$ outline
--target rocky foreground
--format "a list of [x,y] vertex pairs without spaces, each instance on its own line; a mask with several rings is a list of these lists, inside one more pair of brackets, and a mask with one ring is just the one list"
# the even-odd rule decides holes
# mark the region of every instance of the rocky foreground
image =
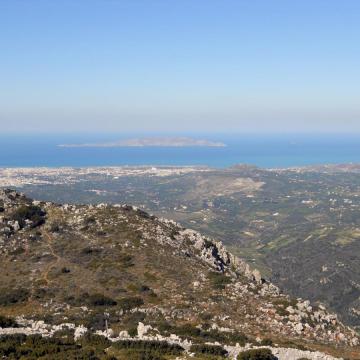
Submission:
[[[259,272],[227,251],[222,244],[168,220],[156,218],[134,207],[126,205],[62,205],[33,201],[11,190],[1,190],[0,198],[0,315],[14,322],[0,328],[0,336],[23,333],[28,336],[40,334],[44,337],[52,337],[63,331],[69,331],[76,342],[88,333],[104,336],[110,341],[108,348],[122,341],[153,341],[177,344],[184,352],[175,356],[179,359],[196,354],[196,346],[218,346],[225,350],[220,356],[236,359],[246,349],[268,348],[280,359],[331,359],[343,357],[355,359],[360,357],[359,338],[351,328],[345,326],[321,304],[314,304],[302,299],[291,299],[272,284],[262,279]],[[123,354],[114,352],[113,357],[122,359]]]

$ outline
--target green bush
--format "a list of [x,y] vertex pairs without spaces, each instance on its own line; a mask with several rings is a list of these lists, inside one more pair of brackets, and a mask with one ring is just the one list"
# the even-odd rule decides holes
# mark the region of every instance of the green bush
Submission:
[[20,226],[20,227],[24,227],[26,224],[26,220],[28,220],[32,221],[32,223],[31,227],[36,227],[43,224],[45,221],[45,213],[40,207],[33,205],[28,206],[24,205],[16,209],[12,214],[11,219],[18,222]]
[[134,337],[137,336],[137,327],[132,327],[127,330],[130,337]]
[[144,304],[144,302],[142,298],[138,297],[126,297],[128,298],[123,298],[118,301],[118,306],[122,309],[126,311],[127,311],[140,306]]
[[197,339],[195,338],[206,338],[205,334],[201,329],[194,326],[190,324],[184,324],[184,325],[177,327],[170,326],[169,325],[168,332],[173,332],[180,336]]
[[44,360],[98,360],[106,358],[105,349],[112,344],[106,338],[93,335],[84,337],[81,342],[75,343],[73,338],[60,336],[62,337],[55,336],[51,338],[44,338],[39,335],[34,335],[26,337],[25,335],[9,335],[5,336],[0,336],[0,359],[17,359],[36,360],[40,358]]
[[208,276],[209,279],[213,288],[216,289],[220,290],[225,288],[225,286],[231,282],[231,279],[222,273],[212,272],[210,272]]
[[162,356],[162,355],[152,351],[139,350],[133,349],[127,349],[122,352],[121,360],[168,360]]
[[81,251],[82,254],[85,255],[93,255],[100,254],[102,250],[99,248],[88,246],[84,248]]
[[174,344],[170,344],[164,341],[148,341],[134,340],[136,341],[128,340],[122,340],[113,343],[113,347],[117,349],[133,349],[139,351],[147,352],[159,355],[180,355],[184,350],[180,345]]
[[11,290],[5,289],[0,289],[0,305],[6,306],[11,305],[18,303],[24,302],[29,298],[30,294],[28,290],[23,288],[18,288],[16,289]]
[[[73,343],[75,330],[74,329],[64,328],[65,329],[57,330],[53,335],[53,337],[61,339],[65,342],[65,341],[69,341]],[[48,321],[45,322],[48,323]]]
[[87,225],[96,223],[96,219],[95,216],[91,215],[92,216],[89,216],[84,219],[84,223],[87,224]]
[[238,355],[237,360],[277,360],[277,356],[276,358],[272,353],[270,349],[253,349],[246,351],[242,352]]
[[146,316],[144,313],[136,311],[137,312],[130,312],[123,315],[121,319],[121,322],[125,328],[129,329],[130,328],[136,328],[139,322],[144,322]]
[[39,335],[34,335],[26,337],[25,335],[13,335],[11,336],[0,337],[0,358],[3,357],[8,359],[25,359],[34,360],[39,358],[46,359],[57,359],[72,358],[65,355],[61,357],[55,355],[61,352],[76,351],[80,349],[74,342],[57,338],[44,338]]
[[88,315],[84,320],[83,322],[84,326],[90,329],[95,330],[105,330],[106,326],[105,317],[103,312],[95,313],[92,312],[88,314]]
[[110,347],[112,343],[106,337],[94,334],[88,333],[85,334],[85,335],[81,337],[79,342],[84,346],[92,346],[99,347],[103,349]]
[[117,305],[117,302],[111,298],[102,294],[91,294],[90,296],[89,294],[88,302],[90,305],[97,306],[113,306]]
[[220,346],[203,344],[201,345],[192,345],[189,351],[198,354],[202,354],[218,356],[226,356],[228,353],[224,348]]
[[18,327],[18,325],[16,321],[10,318],[5,317],[0,315],[0,328]]

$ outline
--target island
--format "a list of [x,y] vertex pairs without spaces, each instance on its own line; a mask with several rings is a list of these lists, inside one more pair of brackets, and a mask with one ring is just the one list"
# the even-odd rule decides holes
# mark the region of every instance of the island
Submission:
[[188,137],[147,137],[145,138],[136,138],[120,140],[115,142],[97,143],[71,144],[63,144],[57,145],[60,147],[74,148],[75,147],[225,147],[226,143],[211,141],[204,139],[199,139]]

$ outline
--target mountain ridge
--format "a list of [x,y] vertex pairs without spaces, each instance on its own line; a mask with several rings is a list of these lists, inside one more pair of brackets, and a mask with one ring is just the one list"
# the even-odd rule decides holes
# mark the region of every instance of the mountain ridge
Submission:
[[[212,331],[226,339],[227,329],[239,339],[244,333],[247,342],[255,344],[268,339],[280,346],[285,341],[314,350],[318,349],[335,354],[359,354],[357,349],[359,339],[353,330],[345,326],[322,306],[315,306],[302,299],[290,299],[275,286],[261,277],[259,271],[250,269],[247,263],[228,252],[221,242],[210,239],[193,230],[183,228],[173,221],[155,217],[138,208],[127,205],[61,205],[48,202],[33,201],[14,191],[0,190],[0,245],[1,269],[0,315],[23,317],[34,322],[50,318],[49,326],[55,326],[69,321],[78,327],[83,326],[94,331],[105,331],[109,329],[118,334],[130,333],[141,323],[156,329],[162,337],[171,331],[178,336],[183,336],[193,342],[199,341],[196,329],[202,329],[210,341]],[[181,328],[190,324],[195,328],[189,328],[187,334],[181,334]],[[110,314],[106,322],[102,315],[105,312]],[[132,317],[136,313],[136,322]]]

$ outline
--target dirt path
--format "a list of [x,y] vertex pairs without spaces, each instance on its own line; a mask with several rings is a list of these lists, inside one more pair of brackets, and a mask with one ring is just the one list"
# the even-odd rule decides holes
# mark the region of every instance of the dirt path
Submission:
[[[42,280],[45,284],[47,286],[49,285],[51,281],[49,278],[49,274],[52,269],[59,263],[61,259],[56,253],[53,247],[52,242],[53,244],[53,239],[51,235],[45,230],[43,230],[43,232],[44,238],[51,254],[55,259],[48,264],[43,271],[41,271],[40,279],[38,280]],[[34,301],[35,297],[35,283],[36,281],[34,277],[30,278],[31,283],[31,287],[29,299],[31,303]]]
[[52,269],[54,267],[59,263],[60,259],[60,257],[56,254],[52,245],[53,239],[49,233],[45,230],[44,229],[43,233],[49,249],[51,254],[55,257],[55,261],[51,262],[46,268],[42,275],[42,279],[46,282],[47,286],[50,282],[50,281],[48,277],[49,273]]

